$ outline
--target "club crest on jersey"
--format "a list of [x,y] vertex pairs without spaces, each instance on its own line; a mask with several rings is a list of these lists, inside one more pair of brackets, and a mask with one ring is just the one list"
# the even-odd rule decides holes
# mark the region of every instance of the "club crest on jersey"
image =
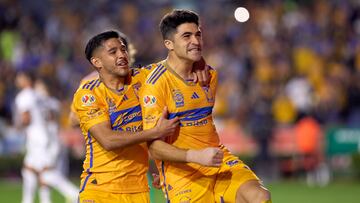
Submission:
[[94,96],[95,95],[90,94],[86,94],[82,97],[81,101],[82,100],[83,105],[87,106],[91,106],[96,100]]
[[213,95],[210,89],[208,88],[210,87],[202,87],[203,90],[206,96],[208,102],[210,103],[214,103],[215,100]]
[[172,93],[173,98],[175,102],[175,104],[177,108],[179,107],[183,107],[184,105],[184,97],[180,90],[173,90]]
[[151,95],[146,95],[146,97],[145,95],[143,99],[144,105],[145,107],[149,107],[153,106],[156,102],[156,100],[155,96]]

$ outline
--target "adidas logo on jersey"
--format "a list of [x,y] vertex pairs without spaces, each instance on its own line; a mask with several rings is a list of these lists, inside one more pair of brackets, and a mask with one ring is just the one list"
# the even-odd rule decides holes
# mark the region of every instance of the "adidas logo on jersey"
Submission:
[[196,99],[200,98],[196,92],[194,92],[191,97],[191,99]]

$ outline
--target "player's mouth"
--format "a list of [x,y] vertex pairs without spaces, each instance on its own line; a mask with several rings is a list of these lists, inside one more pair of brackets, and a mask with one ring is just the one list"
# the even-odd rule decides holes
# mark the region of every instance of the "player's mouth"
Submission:
[[202,49],[201,51],[201,47],[192,47],[193,48],[189,48],[187,51],[190,53],[198,54],[201,53]]
[[119,66],[123,67],[124,66],[128,66],[128,61],[126,60],[120,60],[116,62],[116,65]]

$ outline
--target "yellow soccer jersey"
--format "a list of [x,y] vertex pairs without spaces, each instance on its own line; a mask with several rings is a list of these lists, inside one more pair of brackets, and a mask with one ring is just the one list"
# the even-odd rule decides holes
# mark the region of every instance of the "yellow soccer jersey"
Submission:
[[[161,114],[164,107],[168,106],[169,118],[180,117],[180,130],[178,134],[173,137],[166,138],[166,142],[170,143],[180,148],[189,149],[201,149],[207,147],[215,147],[219,146],[219,138],[214,125],[212,116],[212,112],[215,100],[215,95],[217,83],[217,74],[215,70],[210,70],[211,78],[209,87],[203,87],[190,81],[185,81],[178,75],[167,65],[166,60],[158,63],[156,68],[149,74],[140,94],[141,103],[143,115],[143,121],[144,129],[150,129],[154,127]],[[213,174],[217,172],[218,168],[209,167],[205,167],[195,164],[172,163],[164,162],[165,167],[160,169],[175,174],[180,177],[190,175],[191,171],[199,170],[207,174]],[[188,168],[191,166],[194,170]]]
[[81,186],[80,193],[84,190],[98,190],[116,193],[131,193],[148,191],[146,172],[148,168],[148,156],[146,144],[139,144],[116,150],[110,151],[106,151],[88,131],[91,127],[102,122],[110,122],[112,129],[118,131],[127,131],[136,132],[142,130],[142,119],[141,110],[138,97],[138,92],[146,76],[148,70],[144,69],[133,69],[131,75],[128,79],[127,85],[116,93],[108,88],[101,82],[99,78],[87,81],[82,84],[74,95],[73,105],[75,112],[80,120],[80,126],[86,142],[86,157],[83,164],[83,172],[81,176]]

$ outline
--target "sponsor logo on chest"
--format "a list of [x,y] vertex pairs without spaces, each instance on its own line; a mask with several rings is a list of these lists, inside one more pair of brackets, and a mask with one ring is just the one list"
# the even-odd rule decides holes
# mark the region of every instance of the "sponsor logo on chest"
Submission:
[[141,111],[136,112],[131,113],[125,112],[125,113],[118,115],[118,116],[115,123],[114,122],[114,126],[121,125],[124,123],[126,123],[132,120],[136,117],[140,116],[140,117],[142,116]]

